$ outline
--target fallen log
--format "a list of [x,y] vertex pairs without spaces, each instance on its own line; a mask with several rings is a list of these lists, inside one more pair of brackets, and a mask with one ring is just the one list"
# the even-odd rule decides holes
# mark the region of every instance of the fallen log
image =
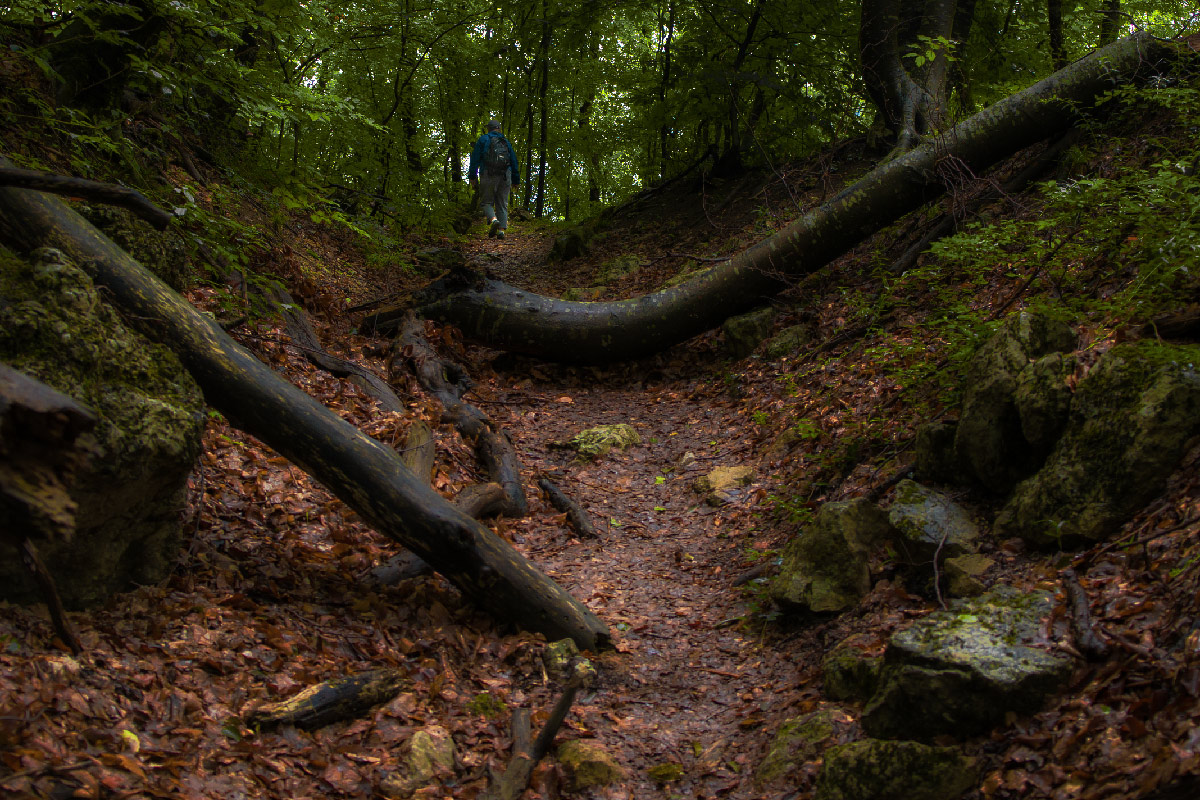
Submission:
[[308,688],[286,700],[260,706],[245,714],[244,721],[248,727],[263,729],[291,725],[306,729],[314,729],[339,721],[356,718],[374,706],[387,702],[397,695],[407,680],[404,672],[393,669],[379,669],[361,673],[348,677],[326,681]]
[[435,283],[415,298],[420,315],[455,325],[471,338],[495,347],[565,362],[606,362],[647,356],[720,324],[725,318],[751,309],[836,258],[868,236],[945,192],[941,165],[978,172],[1001,159],[1075,123],[1081,113],[1115,85],[1160,70],[1187,51],[1181,45],[1138,34],[1102,48],[1028,88],[998,102],[903,155],[884,163],[819,207],[767,239],[678,286],[633,299],[608,302],[569,302],[533,294],[497,281],[477,277],[465,283],[453,278]]
[[391,412],[402,412],[406,409],[393,389],[384,379],[357,363],[328,353],[324,348],[306,311],[296,303],[289,293],[280,286],[275,286],[268,295],[279,310],[287,332],[293,343],[299,347],[307,360],[315,366],[339,377],[346,377],[379,402],[382,409]]
[[54,389],[4,364],[0,364],[0,533],[8,544],[16,548],[20,559],[41,591],[56,632],[74,654],[83,652],[81,640],[65,611],[53,577],[45,566],[37,549],[35,540],[67,541],[74,535],[76,504],[69,494],[74,475],[89,451],[81,437],[93,430],[97,420],[92,412]]
[[402,323],[399,336],[393,345],[393,363],[406,363],[423,388],[435,396],[443,406],[445,418],[453,424],[465,440],[473,444],[477,457],[486,469],[491,480],[503,488],[505,499],[501,512],[509,516],[519,517],[528,514],[528,502],[522,485],[516,452],[503,430],[478,408],[463,401],[461,397],[471,386],[470,379],[460,365],[442,360],[429,344],[424,335],[424,322],[409,313]]
[[569,637],[585,650],[609,646],[610,635],[605,625],[588,609],[533,566],[508,543],[454,507],[405,468],[397,452],[370,437],[279,376],[87,222],[58,199],[28,190],[0,188],[0,240],[20,250],[53,245],[90,270],[96,281],[106,287],[113,302],[150,337],[172,347],[200,385],[208,402],[242,429],[255,436],[315,477],[383,534],[392,537],[424,559],[479,606],[502,620],[555,639]]

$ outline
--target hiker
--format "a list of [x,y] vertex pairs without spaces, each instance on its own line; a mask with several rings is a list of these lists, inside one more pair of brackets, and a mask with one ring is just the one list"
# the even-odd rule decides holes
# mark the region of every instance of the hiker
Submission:
[[501,132],[501,123],[493,118],[487,124],[487,132],[475,142],[470,159],[468,175],[470,185],[474,189],[478,180],[479,197],[490,237],[504,238],[508,220],[508,202],[511,188],[518,185],[520,181],[518,162],[514,149]]

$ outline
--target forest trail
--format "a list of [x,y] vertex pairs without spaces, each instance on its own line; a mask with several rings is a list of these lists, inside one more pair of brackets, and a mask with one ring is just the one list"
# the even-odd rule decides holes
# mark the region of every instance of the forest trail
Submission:
[[[675,365],[664,359],[606,369],[579,369],[518,360],[502,376],[481,405],[508,432],[520,454],[528,488],[545,472],[589,512],[599,533],[598,539],[578,539],[543,499],[527,519],[506,523],[517,545],[531,560],[599,615],[613,630],[616,652],[599,657],[599,686],[572,710],[577,733],[592,737],[628,771],[627,779],[594,794],[606,798],[657,796],[664,791],[691,797],[763,798],[752,771],[761,758],[765,736],[795,702],[814,675],[804,654],[765,646],[762,599],[734,583],[765,552],[783,543],[766,518],[769,477],[760,473],[752,422],[742,414],[718,374],[722,366],[715,354],[706,366],[690,353],[674,353]],[[538,265],[545,243],[517,233],[498,246],[486,240],[469,245],[476,262],[491,256],[491,270],[504,280],[534,291],[561,291],[563,273]],[[573,451],[552,447],[588,427],[630,423],[642,438],[639,445],[582,462]],[[709,506],[692,484],[715,467],[751,466],[756,478],[723,507]],[[678,766],[681,778],[667,787],[654,784],[649,769]]]

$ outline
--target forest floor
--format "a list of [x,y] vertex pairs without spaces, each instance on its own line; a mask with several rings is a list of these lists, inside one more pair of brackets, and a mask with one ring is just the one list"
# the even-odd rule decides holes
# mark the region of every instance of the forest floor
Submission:
[[[477,385],[467,397],[504,427],[517,449],[531,506],[528,517],[487,522],[611,627],[616,649],[591,655],[599,681],[576,701],[558,740],[589,739],[612,755],[625,774],[607,787],[572,793],[553,757],[535,771],[528,798],[809,798],[819,762],[807,762],[771,784],[759,784],[754,771],[783,721],[824,706],[819,667],[825,651],[851,634],[879,650],[891,630],[937,606],[885,577],[858,609],[833,618],[782,617],[765,599],[764,576],[801,517],[822,501],[862,495],[908,468],[914,427],[939,411],[936,380],[914,393],[902,371],[884,369],[872,358],[883,339],[913,341],[907,364],[914,371],[938,357],[936,342],[923,340],[919,292],[886,331],[858,331],[851,295],[872,291],[863,263],[879,245],[870,241],[780,302],[781,324],[805,318],[815,326],[819,352],[730,360],[713,332],[645,361],[604,368],[558,366],[465,345],[452,331],[430,331],[445,355],[466,365]],[[169,580],[115,597],[102,608],[73,614],[87,651],[69,658],[40,609],[6,606],[0,626],[0,787],[15,797],[358,798],[378,796],[384,776],[403,769],[404,746],[415,731],[437,726],[453,736],[458,760],[415,796],[477,798],[509,757],[511,710],[531,708],[537,730],[562,687],[543,667],[541,637],[501,629],[435,574],[383,587],[370,572],[398,549],[290,463],[213,414],[190,486],[185,551]],[[981,767],[975,797],[1134,798],[1200,769],[1200,632],[1192,630],[1200,583],[1196,562],[1196,452],[1161,497],[1127,526],[1139,546],[1075,553],[1099,622],[1118,645],[1107,663],[1080,666],[1069,691],[1040,713],[966,745]],[[554,230],[515,221],[506,240],[487,240],[482,224],[452,245],[508,282],[551,294],[589,285],[617,261],[625,273],[605,280],[604,296],[637,295],[699,260],[742,249],[837,187],[831,160],[819,159],[784,174],[758,173],[722,184],[678,186],[618,215],[587,257],[547,267]],[[296,236],[262,254],[263,267],[288,277],[316,319],[326,347],[386,375],[386,367],[341,309],[417,284],[411,272],[382,275],[341,239],[297,223]],[[238,339],[294,382],[378,439],[398,447],[417,418],[431,423],[439,447],[433,486],[449,496],[479,477],[474,455],[414,381],[398,387],[408,413],[386,414],[353,386],[311,367],[275,322],[265,320],[234,332]],[[244,724],[247,711],[325,680],[377,667],[399,668],[406,678],[399,696],[356,719],[312,730],[255,731]],[[991,580],[1056,589],[1058,560],[995,541]],[[628,422],[642,443],[588,462],[552,446],[588,427]],[[691,484],[715,466],[754,467],[754,479],[727,506],[708,506]],[[547,473],[589,512],[599,531],[597,539],[578,539],[535,488]],[[977,297],[981,306],[1000,304],[1016,283],[1000,280]],[[208,287],[191,293],[196,305],[215,309],[219,291]],[[843,740],[855,737],[857,708],[844,705]],[[1080,331],[1097,348],[1113,333],[1098,329]]]

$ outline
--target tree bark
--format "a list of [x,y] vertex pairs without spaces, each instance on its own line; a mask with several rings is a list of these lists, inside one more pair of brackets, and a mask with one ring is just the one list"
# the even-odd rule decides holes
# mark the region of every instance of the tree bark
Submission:
[[1184,51],[1179,46],[1136,35],[1101,49],[1032,86],[993,105],[925,144],[876,168],[823,205],[805,214],[782,231],[681,285],[633,299],[598,303],[569,302],[533,294],[493,280],[478,280],[463,287],[446,280],[434,284],[416,298],[421,315],[457,325],[467,336],[493,346],[565,362],[601,363],[647,356],[720,324],[724,319],[759,305],[801,277],[814,272],[864,238],[946,191],[936,167],[948,158],[977,171],[1074,123],[1079,111],[1117,83],[1157,69]]
[[[553,638],[571,637],[582,648],[599,648],[609,644],[609,631],[598,618],[495,534],[451,505],[404,466],[398,453],[363,433],[275,373],[58,199],[27,190],[0,189],[0,239],[21,250],[55,246],[82,264],[89,265],[97,281],[109,290],[113,302],[134,320],[140,321],[147,335],[172,347],[200,385],[210,405],[314,476],[376,528],[416,552],[471,599],[500,619]],[[12,165],[0,157],[0,167]]]

